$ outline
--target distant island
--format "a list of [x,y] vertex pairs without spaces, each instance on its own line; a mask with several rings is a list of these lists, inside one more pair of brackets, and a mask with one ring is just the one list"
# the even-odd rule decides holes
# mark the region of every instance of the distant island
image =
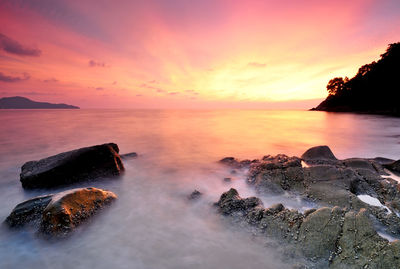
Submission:
[[0,99],[0,109],[79,109],[79,107],[71,105],[65,104],[55,104],[44,102],[37,102],[24,97],[16,96],[14,97],[5,97]]
[[360,67],[357,74],[351,79],[339,77],[331,79],[327,85],[328,97],[315,108],[310,110],[337,112],[351,112],[377,114],[385,114],[389,115],[400,116],[400,43],[394,43],[389,45],[386,51],[377,62],[373,62]]

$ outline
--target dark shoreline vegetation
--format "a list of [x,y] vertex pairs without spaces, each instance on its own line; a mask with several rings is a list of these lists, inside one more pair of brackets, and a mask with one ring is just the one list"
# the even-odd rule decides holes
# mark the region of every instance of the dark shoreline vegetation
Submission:
[[327,98],[316,107],[310,110],[334,112],[350,112],[387,115],[400,116],[400,47],[400,43],[394,43],[389,45],[385,53],[383,53],[378,61],[367,64],[360,67],[357,74],[351,79],[347,78],[337,77],[330,80],[327,86],[327,90],[329,94]]
[[[233,157],[224,158],[218,162],[234,175],[239,171],[246,174],[246,182],[260,196],[280,195],[296,197],[314,206],[303,212],[277,204],[265,208],[260,198],[254,197],[244,198],[240,197],[238,191],[232,188],[221,195],[219,201],[208,205],[229,222],[257,236],[274,239],[283,250],[288,261],[300,261],[297,268],[400,268],[400,223],[400,184],[394,179],[400,171],[399,161],[379,157],[371,159],[357,158],[338,160],[328,146],[318,146],[308,150],[300,157],[290,157],[281,153],[275,156],[267,155],[260,159],[250,160],[238,160]],[[65,152],[36,161],[27,162],[21,167],[20,181],[24,189],[51,189],[51,193],[30,199],[17,205],[4,222],[11,228],[18,228],[28,225],[35,227],[38,235],[45,238],[60,238],[68,236],[74,229],[111,202],[117,199],[117,195],[112,192],[92,187],[73,189],[53,194],[54,188],[100,179],[109,180],[122,174],[124,170],[123,159],[138,157],[136,153],[120,155],[118,146],[114,142]],[[195,191],[187,197],[187,203],[196,203],[203,199],[202,193]],[[231,184],[231,180],[221,179],[227,184]]]
[[29,99],[25,97],[16,96],[14,97],[6,97],[0,98],[0,109],[79,109],[79,107],[71,105],[65,104],[55,104],[44,102],[37,102]]

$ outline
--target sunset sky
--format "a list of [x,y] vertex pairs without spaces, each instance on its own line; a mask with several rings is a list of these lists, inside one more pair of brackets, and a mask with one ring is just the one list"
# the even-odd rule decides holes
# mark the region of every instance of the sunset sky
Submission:
[[0,0],[0,97],[18,95],[41,101],[70,103],[85,108],[304,108],[317,105],[326,95],[326,83],[335,76],[353,76],[361,65],[377,60],[388,44],[400,41],[400,0],[356,0],[348,1],[295,0],[257,1],[213,0],[73,1],[44,0],[6,1]]

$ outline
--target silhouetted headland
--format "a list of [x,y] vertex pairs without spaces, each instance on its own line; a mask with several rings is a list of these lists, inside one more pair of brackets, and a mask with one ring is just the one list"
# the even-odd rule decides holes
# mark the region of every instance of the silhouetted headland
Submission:
[[0,109],[79,109],[79,107],[71,105],[65,104],[55,104],[44,102],[37,102],[24,97],[16,96],[14,97],[8,97],[0,98]]
[[339,77],[331,79],[327,85],[328,97],[315,108],[310,110],[337,112],[352,112],[376,114],[383,114],[400,116],[400,104],[399,100],[400,94],[399,82],[400,68],[400,43],[394,43],[389,45],[386,51],[377,62],[373,62],[360,67],[357,74],[351,79]]

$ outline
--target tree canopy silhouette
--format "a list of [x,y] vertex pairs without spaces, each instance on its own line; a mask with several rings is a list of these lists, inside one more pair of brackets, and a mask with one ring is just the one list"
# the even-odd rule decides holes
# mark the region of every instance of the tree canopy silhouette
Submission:
[[358,112],[384,114],[388,114],[400,116],[400,43],[394,43],[389,45],[386,51],[377,62],[373,62],[360,67],[356,75],[352,79],[338,77],[331,79],[327,85],[328,97],[313,110],[329,111]]

